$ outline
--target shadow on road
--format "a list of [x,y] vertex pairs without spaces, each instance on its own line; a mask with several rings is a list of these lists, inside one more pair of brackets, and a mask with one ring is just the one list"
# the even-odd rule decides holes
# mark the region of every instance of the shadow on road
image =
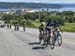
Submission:
[[38,42],[32,42],[34,43],[29,43],[29,45],[32,45],[37,44],[37,45],[41,43]]
[[32,48],[32,49],[36,50],[41,49],[45,49],[45,47],[37,46]]
[[[43,46],[36,46],[32,48],[33,50],[44,49],[46,48]],[[41,43],[37,42],[32,42],[34,43],[29,43],[29,45],[39,45]]]

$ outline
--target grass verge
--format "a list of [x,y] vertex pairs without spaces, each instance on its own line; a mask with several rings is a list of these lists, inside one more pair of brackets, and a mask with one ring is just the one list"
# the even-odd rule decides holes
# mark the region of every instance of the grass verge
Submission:
[[[65,33],[66,32],[75,32],[75,23],[65,23],[64,27],[63,25],[62,28]],[[30,22],[27,26],[27,27],[32,28],[38,28],[40,24],[41,23],[37,20],[35,21],[30,21]]]

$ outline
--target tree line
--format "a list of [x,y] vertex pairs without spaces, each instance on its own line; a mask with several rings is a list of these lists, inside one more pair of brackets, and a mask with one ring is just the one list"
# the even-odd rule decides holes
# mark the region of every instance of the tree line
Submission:
[[21,26],[24,22],[27,23],[31,21],[35,21],[36,19],[40,21],[45,21],[46,22],[50,20],[53,21],[57,21],[61,24],[64,25],[65,22],[71,23],[75,23],[75,12],[71,11],[62,11],[64,12],[52,11],[49,12],[45,11],[39,11],[41,12],[28,13],[21,15],[23,14],[15,14],[17,13],[12,14],[0,14],[0,17],[2,15],[2,20],[6,22],[4,23],[10,23],[14,24],[19,23]]

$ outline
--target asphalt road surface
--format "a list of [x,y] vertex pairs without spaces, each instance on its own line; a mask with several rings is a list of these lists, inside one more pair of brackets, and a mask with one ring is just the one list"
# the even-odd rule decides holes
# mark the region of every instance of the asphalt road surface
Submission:
[[46,47],[40,44],[38,44],[38,34],[39,34],[38,30],[34,29],[31,29],[27,28],[25,33],[22,29],[21,27],[19,31],[14,31],[14,29],[0,28],[0,56],[75,56],[75,33],[70,33],[64,32],[63,35],[63,41],[62,46],[59,47],[56,43],[56,45],[54,49],[55,50],[51,50],[50,46],[49,46],[46,48],[44,48]]

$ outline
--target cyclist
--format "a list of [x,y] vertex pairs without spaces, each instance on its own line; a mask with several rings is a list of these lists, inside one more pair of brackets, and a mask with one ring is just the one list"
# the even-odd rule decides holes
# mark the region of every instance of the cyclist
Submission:
[[50,38],[51,35],[52,29],[53,28],[53,24],[51,20],[50,20],[47,22],[46,29],[47,32]]
[[39,33],[40,31],[39,39],[41,44],[42,39],[44,39],[43,35],[44,37],[45,26],[46,28],[46,23],[45,22],[41,22],[40,26],[39,27]]
[[18,32],[19,28],[19,23],[17,23],[16,25],[16,29]]
[[46,30],[47,36],[46,40],[47,42],[47,46],[49,44],[50,46],[50,37],[52,36],[52,32],[53,24],[51,20],[49,20],[46,25]]
[[[59,32],[62,32],[63,34],[62,28],[61,30],[60,23],[57,21],[53,21],[53,32],[54,36],[58,36],[55,34],[59,34]],[[57,37],[54,37],[54,41],[55,40],[53,44],[54,45],[56,41]]]
[[58,21],[53,21],[49,20],[46,26],[46,28],[49,38],[48,38],[49,40],[51,36],[52,37],[54,33],[54,31],[58,30],[59,28],[61,31],[60,24],[59,25]]
[[24,21],[23,25],[23,29],[25,32],[26,23]]
[[61,25],[58,21],[54,21],[53,24],[55,31],[59,31],[63,32],[62,28],[59,26]]
[[39,25],[39,29],[40,33],[45,30],[46,24],[45,22],[41,22],[40,27]]

